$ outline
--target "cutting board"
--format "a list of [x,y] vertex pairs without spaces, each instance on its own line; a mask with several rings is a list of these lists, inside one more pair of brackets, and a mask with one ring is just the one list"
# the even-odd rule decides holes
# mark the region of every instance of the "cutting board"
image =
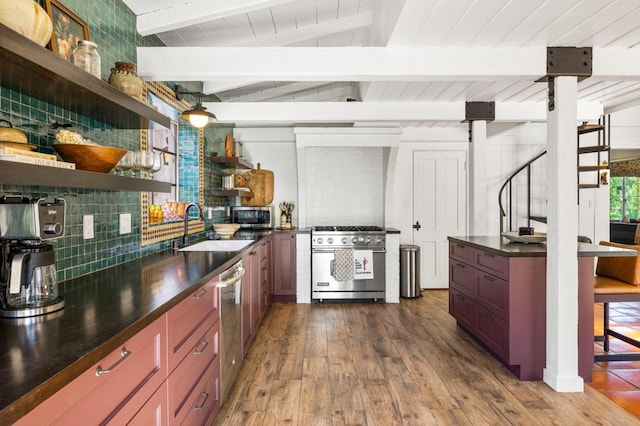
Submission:
[[258,163],[257,168],[236,177],[235,182],[235,187],[246,187],[253,193],[253,197],[241,197],[241,205],[250,207],[263,206],[271,204],[273,200],[274,188],[274,176],[272,171],[260,169],[260,163]]

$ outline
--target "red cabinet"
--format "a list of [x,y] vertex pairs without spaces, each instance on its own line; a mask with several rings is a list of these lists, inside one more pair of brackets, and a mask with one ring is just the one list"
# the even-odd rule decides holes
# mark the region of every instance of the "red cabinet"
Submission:
[[283,301],[296,301],[296,233],[276,233],[274,236],[274,257],[273,261],[274,269],[273,268],[274,279],[273,288],[274,300]]
[[161,317],[148,326],[21,419],[17,424],[26,425],[59,424],[149,424],[162,425],[195,422],[190,424],[210,424],[220,405],[220,349],[219,342],[220,328],[218,289],[215,285],[216,278],[198,289]]
[[449,304],[449,312],[456,319],[457,323],[488,349],[522,380],[541,380],[546,357],[545,350],[545,302],[546,280],[545,275],[546,259],[542,257],[507,257],[457,242],[450,241],[449,282],[450,287]]
[[53,425],[78,424],[79,420],[84,424],[97,424],[109,422],[120,424],[128,422],[139,410],[162,384],[166,377],[166,329],[165,316],[162,316],[59,391],[17,422],[20,425],[39,425],[48,424]]
[[260,290],[259,313],[260,318],[263,317],[271,303],[273,296],[272,264],[272,246],[271,239],[269,238],[261,244],[258,251],[260,261],[259,274]]
[[[168,424],[181,424],[190,418],[206,419],[211,412],[213,416],[219,407],[220,334],[219,290],[215,284],[219,280],[216,278],[195,291],[167,313],[168,345],[168,353],[170,373],[167,379]],[[210,389],[200,383],[205,375],[218,387]],[[206,391],[208,396],[204,398],[201,393]]]
[[272,271],[271,265],[272,259],[272,246],[271,239],[267,238],[261,242],[259,246],[245,254],[242,260],[245,273],[242,283],[242,336],[243,348],[242,353],[244,357],[259,326],[262,318],[265,314],[271,302],[273,296]]

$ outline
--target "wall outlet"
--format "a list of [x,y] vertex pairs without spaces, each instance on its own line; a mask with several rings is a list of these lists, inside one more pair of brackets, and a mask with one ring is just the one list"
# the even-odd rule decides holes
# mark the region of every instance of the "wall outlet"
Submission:
[[119,215],[119,234],[126,234],[131,233],[131,213],[123,213]]
[[94,219],[93,215],[83,215],[83,239],[90,239],[94,238]]

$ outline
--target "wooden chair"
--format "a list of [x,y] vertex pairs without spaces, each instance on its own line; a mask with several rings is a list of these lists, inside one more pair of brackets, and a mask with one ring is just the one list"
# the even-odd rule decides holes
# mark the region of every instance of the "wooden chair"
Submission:
[[[595,341],[603,343],[605,353],[594,355],[595,362],[602,361],[621,361],[640,360],[640,352],[618,353],[609,353],[610,349],[609,337],[614,337],[640,349],[640,341],[620,333],[610,328],[609,317],[609,303],[616,302],[631,302],[640,301],[640,257],[599,257],[597,263],[594,291],[594,303],[603,303],[603,335],[595,335]],[[630,245],[600,241],[601,245],[630,249],[640,251],[640,245]]]

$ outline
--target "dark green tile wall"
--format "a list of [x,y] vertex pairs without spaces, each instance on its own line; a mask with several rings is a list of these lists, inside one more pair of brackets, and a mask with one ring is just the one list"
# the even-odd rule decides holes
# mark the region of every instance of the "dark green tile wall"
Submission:
[[[62,281],[86,274],[170,247],[171,241],[141,247],[140,242],[140,196],[139,192],[90,190],[69,188],[8,185],[0,183],[0,195],[21,195],[33,198],[47,198],[62,197],[67,201],[66,232],[65,237],[52,241],[55,248],[58,279]],[[110,145],[132,150],[139,149],[140,134],[139,130],[124,130],[111,128],[103,123],[56,107],[0,86],[0,118],[9,120],[26,133],[30,143],[37,145],[40,151],[53,152],[51,145],[54,139],[48,126],[51,122],[69,123],[80,133],[105,145]],[[136,46],[158,46],[163,44],[155,37],[141,37],[135,30],[135,15],[119,0],[61,0],[63,4],[87,23],[91,40],[97,43],[102,65],[102,79],[107,81],[112,66],[117,61],[136,62]],[[225,136],[232,133],[232,125],[210,125],[205,131],[205,151],[204,172],[205,187],[220,187],[223,173],[221,168],[207,160],[213,152],[223,152]],[[198,133],[182,120],[180,141],[186,152],[192,152],[185,160],[187,172],[181,182],[189,186],[198,184],[193,153]],[[87,240],[82,239],[82,215],[94,215],[95,238]],[[118,235],[119,213],[132,213],[132,234]],[[204,205],[212,207],[229,205],[229,199],[206,196]],[[206,229],[211,229],[211,224],[226,221],[225,211],[215,211],[212,220],[206,220]],[[181,82],[187,90],[200,90],[196,84]],[[202,233],[191,238],[204,237]]]

